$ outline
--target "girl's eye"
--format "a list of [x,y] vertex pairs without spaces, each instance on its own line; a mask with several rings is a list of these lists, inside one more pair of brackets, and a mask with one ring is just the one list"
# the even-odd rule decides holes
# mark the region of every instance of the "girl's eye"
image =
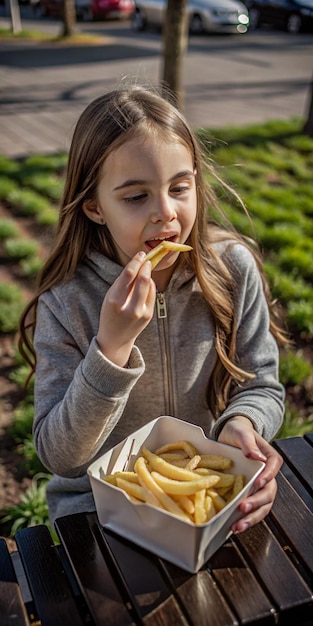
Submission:
[[140,193],[138,194],[126,197],[124,199],[125,202],[128,203],[138,202],[146,198],[147,194],[145,193]]
[[175,194],[181,194],[189,190],[190,188],[190,186],[188,185],[177,185],[171,188],[171,192]]

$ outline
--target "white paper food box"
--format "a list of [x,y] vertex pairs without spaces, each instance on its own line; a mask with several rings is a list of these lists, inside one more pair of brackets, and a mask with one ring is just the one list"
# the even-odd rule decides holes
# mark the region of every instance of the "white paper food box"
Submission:
[[[142,427],[98,459],[87,469],[95,501],[97,513],[101,525],[132,541],[142,547],[192,573],[196,573],[231,534],[230,525],[239,518],[238,503],[252,491],[254,481],[265,465],[262,462],[245,458],[240,449],[215,442],[205,437],[203,430],[199,427],[170,416],[161,416]],[[134,504],[125,492],[100,479],[103,475],[122,470],[132,442],[133,446],[128,469],[132,469],[135,461],[143,446],[152,451],[165,444],[188,439],[198,450],[200,454],[216,454],[230,457],[233,461],[233,467],[226,473],[244,474],[246,478],[245,487],[228,505],[208,522],[200,525],[189,523],[162,509],[143,503]]]

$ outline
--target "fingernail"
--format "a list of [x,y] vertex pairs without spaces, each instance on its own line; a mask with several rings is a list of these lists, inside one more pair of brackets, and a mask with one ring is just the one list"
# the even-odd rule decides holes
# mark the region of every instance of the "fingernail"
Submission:
[[238,534],[248,529],[249,528],[249,524],[247,522],[243,522],[245,523],[241,524],[240,528],[236,528],[233,532],[235,533],[233,534]]
[[144,259],[146,257],[146,253],[144,251],[140,251],[138,254],[138,255],[140,259]]
[[249,524],[248,522],[244,522],[241,527],[241,532],[242,532],[248,529],[249,528]]

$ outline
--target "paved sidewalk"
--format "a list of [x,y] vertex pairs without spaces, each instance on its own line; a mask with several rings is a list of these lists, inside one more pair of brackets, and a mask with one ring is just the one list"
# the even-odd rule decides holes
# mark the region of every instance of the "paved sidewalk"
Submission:
[[[146,37],[137,36],[128,29],[110,27],[105,29],[102,23],[103,43],[95,46],[78,45],[72,46],[16,40],[0,40],[0,153],[14,158],[37,152],[51,153],[68,149],[74,126],[80,113],[91,100],[114,86],[127,75],[158,84],[161,71],[161,37],[154,33]],[[220,40],[216,38],[195,40],[184,61],[185,114],[194,127],[207,127],[212,128],[229,124],[244,124],[264,121],[271,118],[288,118],[295,115],[304,115],[307,108],[310,81],[313,68],[312,58],[313,36],[305,35],[287,38],[285,33],[270,33],[264,44],[264,34],[252,33],[243,43],[238,39]],[[48,22],[47,27],[57,34],[61,24]],[[0,17],[0,28],[6,20]]]

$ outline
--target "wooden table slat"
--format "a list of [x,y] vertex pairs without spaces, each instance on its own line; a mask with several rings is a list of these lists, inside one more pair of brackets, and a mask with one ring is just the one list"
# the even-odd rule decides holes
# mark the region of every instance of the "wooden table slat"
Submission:
[[242,533],[234,536],[234,540],[246,558],[257,579],[262,580],[262,584],[266,590],[267,595],[271,598],[280,615],[284,615],[284,619],[291,619],[295,611],[299,610],[301,605],[304,615],[310,615],[312,610],[312,592],[286,554],[284,550],[265,522],[263,521]]
[[287,537],[290,545],[296,552],[301,559],[305,567],[311,572],[313,572],[313,514],[304,503],[297,493],[283,475],[280,472],[277,477],[278,489],[277,493],[270,515],[283,534]]
[[305,487],[313,498],[313,492],[312,449],[311,445],[303,437],[291,437],[280,440],[275,440],[273,444],[283,457],[287,464],[292,467],[293,471],[305,486]]
[[196,576],[185,571],[167,562],[163,562],[164,568],[176,591],[181,603],[185,604],[185,609],[190,617],[194,626],[236,626],[240,623],[229,606],[210,572],[204,568],[198,572]]
[[[211,558],[208,565],[223,594],[234,608],[235,612],[239,617],[241,623],[248,624],[255,623],[255,616],[258,615],[259,624],[274,624],[275,606],[259,583],[248,564],[244,559],[235,542],[232,540],[223,545]],[[228,574],[231,570],[231,576]]]
[[30,588],[41,622],[42,626],[81,626],[83,622],[79,613],[69,584],[59,559],[50,534],[47,527],[42,525],[30,528],[21,529],[16,534],[15,538]]
[[19,586],[17,582],[4,581],[0,581],[0,620],[1,626],[29,626],[30,624]]
[[127,608],[121,590],[121,585],[118,586],[111,573],[108,565],[103,557],[103,553],[93,531],[97,519],[95,515],[83,516],[79,514],[60,518],[55,522],[56,530],[62,542],[74,574],[92,617],[97,624],[104,623],[108,626],[122,626],[132,624],[133,621],[130,612]]
[[10,555],[5,539],[0,538],[0,580],[8,582],[17,582],[16,576]]
[[29,622],[24,602],[22,596],[20,588],[17,582],[15,573],[7,546],[7,545],[4,539],[0,539],[0,610],[1,626],[11,626],[15,624],[18,626],[29,626]]
[[308,442],[309,442],[310,445],[313,446],[313,432],[309,432],[311,433],[307,433],[304,435],[304,439]]
[[[175,626],[186,626],[187,623],[181,608],[178,604],[172,589],[165,581],[158,566],[159,559],[147,551],[99,526],[100,530],[109,550],[112,561],[118,570],[128,592],[130,601],[134,607],[139,618],[145,624],[175,624]],[[170,615],[170,621],[165,617]]]
[[297,476],[293,471],[291,467],[285,462],[284,462],[281,468],[280,472],[297,493],[310,511],[313,513],[313,498],[308,492],[303,483]]

